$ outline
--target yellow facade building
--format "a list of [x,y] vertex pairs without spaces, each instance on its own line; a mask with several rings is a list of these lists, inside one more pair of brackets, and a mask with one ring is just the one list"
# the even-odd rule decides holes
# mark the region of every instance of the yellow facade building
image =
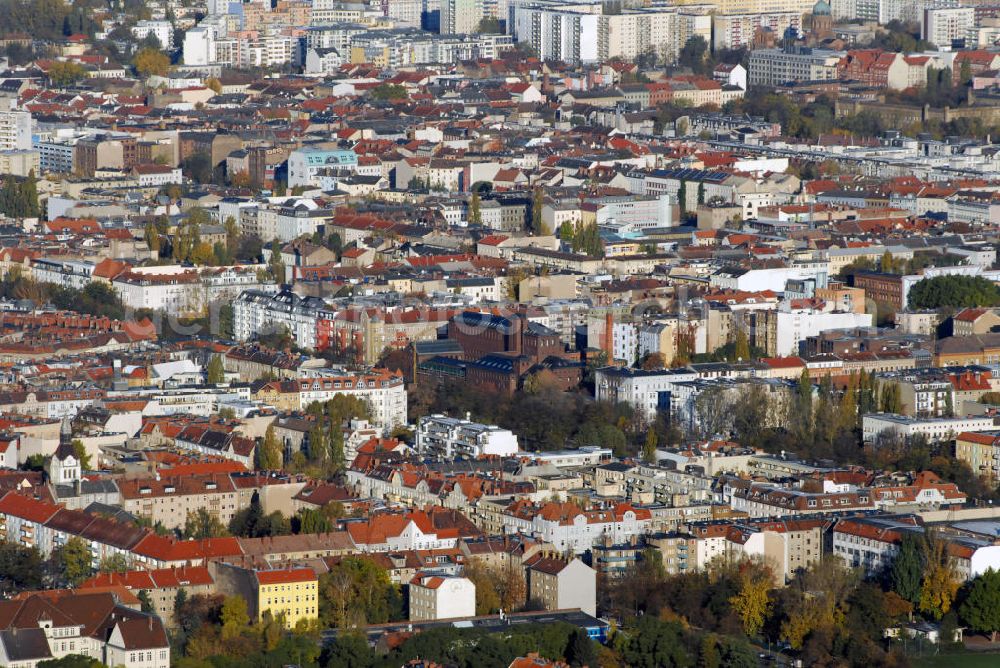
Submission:
[[305,568],[256,571],[258,621],[263,620],[266,612],[274,618],[283,617],[286,628],[294,628],[300,620],[313,621],[318,620],[318,578],[314,571]]

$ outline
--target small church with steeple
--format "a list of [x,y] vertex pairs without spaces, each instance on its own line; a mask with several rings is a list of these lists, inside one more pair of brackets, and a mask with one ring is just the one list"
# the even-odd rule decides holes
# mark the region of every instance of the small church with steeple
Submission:
[[72,429],[69,417],[65,417],[62,422],[59,445],[53,456],[49,459],[47,473],[52,484],[59,485],[72,484],[82,479],[81,463],[74,450]]

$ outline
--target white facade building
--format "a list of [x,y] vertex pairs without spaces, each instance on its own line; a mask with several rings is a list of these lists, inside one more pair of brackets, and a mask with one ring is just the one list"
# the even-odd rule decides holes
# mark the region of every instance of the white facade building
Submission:
[[475,584],[468,578],[434,572],[420,572],[409,582],[409,617],[411,621],[420,621],[463,618],[475,616]]
[[156,37],[162,49],[169,49],[173,48],[173,26],[169,21],[145,20],[137,22],[131,29],[134,37],[140,41],[151,35]]
[[787,51],[780,49],[755,49],[750,52],[748,79],[750,85],[772,86],[795,81],[833,80],[837,78],[837,64],[846,53],[822,49],[803,49],[799,51]]
[[654,419],[658,411],[670,410],[672,396],[674,384],[695,381],[698,377],[697,373],[688,369],[670,369],[651,371],[613,367],[607,367],[596,372],[596,390],[597,400],[613,403],[626,403],[642,413],[647,419]]
[[0,110],[0,151],[23,150],[30,150],[32,146],[32,119],[29,112],[21,110]]
[[823,331],[833,329],[851,329],[859,327],[871,327],[874,323],[874,315],[867,313],[824,311],[809,309],[790,308],[786,310],[781,310],[777,313],[776,348],[778,356],[798,355],[800,342]]
[[407,396],[402,375],[383,369],[375,369],[370,372],[354,374],[345,373],[337,374],[328,370],[322,370],[325,375],[318,377],[299,380],[300,394],[300,405],[304,408],[317,401],[324,402],[338,395],[346,395],[358,397],[368,404],[373,424],[388,431],[397,426],[407,424]]
[[324,300],[313,297],[301,297],[289,291],[285,291],[274,294],[258,290],[246,290],[233,301],[234,321],[234,338],[238,341],[249,341],[261,333],[267,333],[283,326],[287,328],[298,346],[307,349],[314,349],[316,345],[316,331],[319,310],[326,307]]
[[952,438],[963,432],[972,432],[989,431],[995,428],[993,417],[957,417],[953,418],[943,417],[921,418],[885,413],[863,415],[862,424],[864,442],[872,442],[884,433],[894,433],[903,438],[913,437],[919,434],[934,442]]
[[419,419],[416,435],[416,448],[422,454],[433,454],[449,459],[460,457],[476,458],[484,456],[497,456],[504,457],[517,455],[518,449],[517,437],[509,430],[492,425],[486,425],[440,415],[429,415]]

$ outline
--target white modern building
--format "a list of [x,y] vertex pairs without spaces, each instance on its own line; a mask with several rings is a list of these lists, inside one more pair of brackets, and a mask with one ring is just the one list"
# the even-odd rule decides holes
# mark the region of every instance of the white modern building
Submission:
[[32,149],[32,118],[28,111],[10,109],[12,110],[0,110],[0,151],[27,150]]
[[173,48],[173,26],[169,21],[163,20],[140,20],[131,29],[133,36],[140,41],[151,35],[155,36],[162,49],[169,49]]
[[798,50],[768,49],[755,49],[750,52],[748,75],[749,85],[773,86],[789,82],[800,81],[832,80],[837,78],[837,64],[846,53],[832,50],[803,48]]
[[440,415],[429,415],[419,419],[416,435],[416,443],[417,451],[422,454],[430,454],[448,459],[459,457],[477,458],[484,456],[515,456],[518,451],[517,437],[509,430],[492,425],[487,425]]
[[934,442],[953,438],[963,432],[976,432],[993,430],[996,426],[993,417],[940,417],[920,418],[888,413],[876,413],[863,416],[862,425],[864,442],[873,442],[882,434],[893,433],[904,438],[909,438],[919,434],[925,436],[929,441]]
[[921,14],[921,38],[930,42],[941,48],[950,48],[955,41],[968,47],[975,46],[977,31],[975,7],[945,7],[925,8]]
[[648,419],[654,419],[659,411],[669,411],[671,407],[671,399],[675,384],[692,381],[698,379],[698,374],[691,369],[669,369],[650,371],[618,367],[609,367],[597,370],[595,382],[597,400],[613,403],[627,403],[641,413]]
[[478,25],[484,16],[483,0],[440,0],[440,34],[468,34],[477,32]]
[[315,177],[321,169],[345,169],[353,171],[357,168],[358,158],[354,151],[342,149],[330,149],[318,147],[308,146],[291,152],[288,158],[288,187],[293,188],[299,186],[316,186]]
[[776,343],[776,351],[779,356],[798,355],[800,342],[825,330],[838,329],[851,329],[859,327],[870,327],[874,325],[874,315],[869,313],[842,312],[821,310],[810,308],[783,308],[777,312]]
[[693,8],[659,6],[638,8],[624,8],[620,12],[606,13],[602,3],[568,4],[559,0],[536,0],[517,4],[512,7],[511,31],[517,41],[530,44],[545,59],[558,59],[570,62],[595,62],[617,57],[630,60],[652,49],[669,62],[674,62],[679,51],[690,37],[700,36],[710,45],[712,41],[712,15]]

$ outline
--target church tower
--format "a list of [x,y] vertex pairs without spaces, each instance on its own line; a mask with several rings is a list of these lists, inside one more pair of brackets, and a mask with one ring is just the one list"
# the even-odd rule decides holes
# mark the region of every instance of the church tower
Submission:
[[72,429],[69,417],[64,417],[61,428],[59,446],[49,461],[48,470],[50,481],[55,485],[71,484],[82,479],[81,463],[77,458],[74,451]]

